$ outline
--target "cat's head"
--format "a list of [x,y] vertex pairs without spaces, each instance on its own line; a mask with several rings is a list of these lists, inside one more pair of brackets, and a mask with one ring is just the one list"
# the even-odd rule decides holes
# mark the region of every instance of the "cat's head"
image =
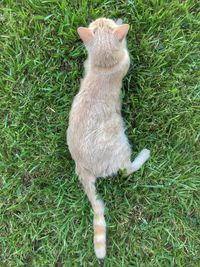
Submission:
[[128,24],[121,24],[117,23],[110,19],[103,18],[99,18],[91,23],[88,28],[80,27],[78,29],[78,33],[80,37],[84,43],[88,51],[89,56],[97,66],[106,67],[110,67],[118,63],[120,59],[125,51],[126,47],[126,36],[128,32],[129,26]]

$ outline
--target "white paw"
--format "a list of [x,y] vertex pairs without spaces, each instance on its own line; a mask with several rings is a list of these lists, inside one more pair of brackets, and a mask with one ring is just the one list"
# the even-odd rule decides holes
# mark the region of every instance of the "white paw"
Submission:
[[143,149],[140,153],[139,155],[146,161],[147,160],[150,158],[150,150],[146,149]]
[[150,150],[146,149],[143,149],[138,155],[135,159],[132,164],[132,172],[134,172],[141,168],[144,163],[149,159],[150,155]]

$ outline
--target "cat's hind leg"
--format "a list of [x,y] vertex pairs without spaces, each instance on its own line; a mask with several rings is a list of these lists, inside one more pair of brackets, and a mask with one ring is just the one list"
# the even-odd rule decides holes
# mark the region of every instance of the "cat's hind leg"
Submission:
[[133,162],[131,163],[127,169],[128,175],[134,172],[135,172],[140,169],[145,162],[150,158],[150,150],[146,149],[143,149],[137,156]]

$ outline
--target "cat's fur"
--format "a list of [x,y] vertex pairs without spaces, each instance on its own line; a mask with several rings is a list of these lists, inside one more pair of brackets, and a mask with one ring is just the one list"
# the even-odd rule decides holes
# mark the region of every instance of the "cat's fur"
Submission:
[[88,28],[78,27],[78,32],[86,47],[88,52],[88,57],[85,63],[85,75],[81,82],[80,90],[74,99],[70,113],[69,126],[67,132],[67,141],[72,157],[75,161],[76,165],[76,172],[91,203],[94,213],[94,245],[97,258],[104,258],[106,254],[106,223],[104,217],[104,207],[103,203],[97,196],[95,188],[95,182],[97,177],[106,177],[117,173],[119,169],[126,169],[129,174],[139,169],[150,156],[150,151],[146,149],[142,150],[135,160],[131,163],[131,149],[124,131],[124,125],[121,113],[121,107],[120,92],[123,78],[126,74],[129,67],[130,61],[125,38],[129,28],[127,24],[118,25],[113,20],[101,18],[91,23]]

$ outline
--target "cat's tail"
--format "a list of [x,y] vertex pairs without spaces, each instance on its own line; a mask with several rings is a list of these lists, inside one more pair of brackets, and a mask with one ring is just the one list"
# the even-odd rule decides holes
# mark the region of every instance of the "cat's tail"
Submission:
[[85,193],[86,193],[91,204],[94,212],[93,226],[94,228],[94,247],[97,258],[102,259],[105,257],[106,253],[106,224],[104,216],[104,205],[102,200],[98,199],[96,192],[95,182],[96,178],[90,173],[86,172],[79,174],[80,180],[83,185]]

